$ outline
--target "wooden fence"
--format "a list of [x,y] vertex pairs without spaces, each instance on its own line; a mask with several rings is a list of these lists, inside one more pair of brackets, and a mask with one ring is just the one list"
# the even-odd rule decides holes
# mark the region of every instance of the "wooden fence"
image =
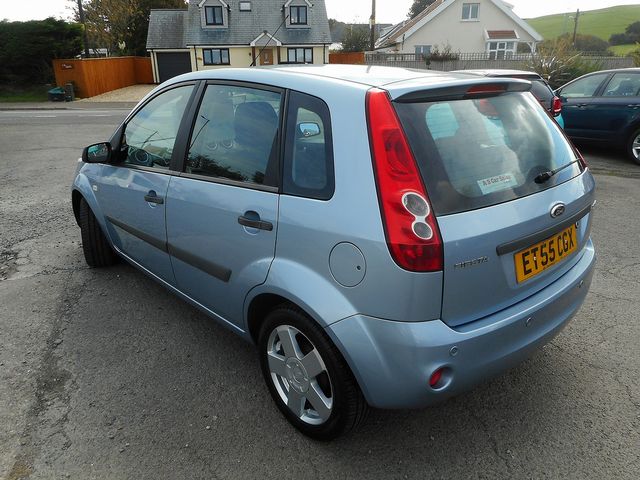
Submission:
[[57,86],[63,86],[70,81],[74,83],[76,96],[83,98],[90,97],[128,86],[139,84],[154,84],[150,57],[127,57],[94,58],[88,59],[73,59],[53,60],[53,64],[56,82]]
[[350,53],[329,53],[329,64],[357,64],[361,65],[365,64],[365,52],[354,52]]
[[[448,59],[429,59],[418,54],[383,53],[367,52],[365,58],[367,65],[390,66],[444,71],[478,69],[525,69],[528,62],[532,61],[532,54],[517,54],[503,59],[490,58],[489,53],[459,53]],[[595,62],[599,69],[616,69],[634,67],[633,59],[629,57],[582,55],[583,59]]]

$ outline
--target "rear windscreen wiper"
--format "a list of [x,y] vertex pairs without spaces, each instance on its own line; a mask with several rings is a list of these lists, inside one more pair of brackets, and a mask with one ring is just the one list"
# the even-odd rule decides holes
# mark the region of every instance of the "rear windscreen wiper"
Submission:
[[534,178],[535,183],[541,184],[549,180],[552,176],[574,164],[581,161],[580,159],[575,159],[575,160],[553,170],[547,171],[542,172]]

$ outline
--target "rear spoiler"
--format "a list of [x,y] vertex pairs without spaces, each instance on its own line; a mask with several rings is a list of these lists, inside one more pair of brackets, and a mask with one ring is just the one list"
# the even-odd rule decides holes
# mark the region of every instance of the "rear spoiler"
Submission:
[[494,78],[485,78],[481,79],[458,79],[448,82],[444,85],[439,85],[431,87],[420,83],[421,78],[388,86],[390,93],[394,102],[403,103],[416,103],[491,97],[513,92],[528,92],[531,88],[531,82],[527,80]]

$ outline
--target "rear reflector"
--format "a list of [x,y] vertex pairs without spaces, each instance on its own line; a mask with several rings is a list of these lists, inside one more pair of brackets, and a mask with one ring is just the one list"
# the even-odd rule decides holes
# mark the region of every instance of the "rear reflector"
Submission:
[[429,386],[432,388],[437,388],[442,378],[443,373],[444,369],[440,368],[435,371],[434,371],[429,379]]
[[372,89],[367,93],[366,102],[370,142],[380,206],[388,248],[395,262],[404,269],[416,272],[441,271],[443,266],[443,250],[439,229],[417,166],[394,108],[387,93],[379,89]]

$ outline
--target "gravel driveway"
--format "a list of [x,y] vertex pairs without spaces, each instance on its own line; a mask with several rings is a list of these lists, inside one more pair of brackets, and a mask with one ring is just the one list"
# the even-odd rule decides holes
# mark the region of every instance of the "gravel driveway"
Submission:
[[143,84],[140,85],[135,85],[115,90],[97,96],[76,100],[79,102],[138,102],[157,85]]

